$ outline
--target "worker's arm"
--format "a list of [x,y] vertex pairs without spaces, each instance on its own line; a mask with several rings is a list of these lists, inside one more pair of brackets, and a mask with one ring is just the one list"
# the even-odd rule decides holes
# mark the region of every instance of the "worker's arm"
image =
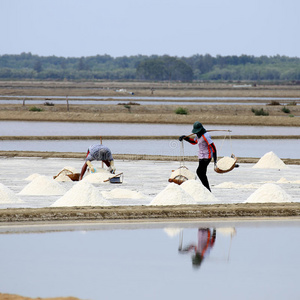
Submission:
[[82,179],[86,171],[87,167],[87,163],[85,162],[81,170],[81,172],[79,180],[83,180]]
[[180,141],[184,140],[194,145],[198,143],[194,140],[195,139],[190,138],[187,136],[181,136],[180,138],[179,136],[179,141]]

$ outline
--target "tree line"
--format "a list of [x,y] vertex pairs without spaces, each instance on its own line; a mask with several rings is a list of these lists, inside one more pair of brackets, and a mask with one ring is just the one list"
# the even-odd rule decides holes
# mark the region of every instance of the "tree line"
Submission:
[[0,80],[21,80],[26,79],[49,80],[130,80],[173,81],[213,80],[220,81],[236,81],[240,80],[255,81],[265,80],[278,81],[300,81],[300,58],[283,56],[262,56],[258,57],[247,55],[233,56],[224,56],[218,55],[214,57],[208,54],[202,55],[195,55],[188,57],[181,57],[165,55],[161,56],[155,55],[148,56],[142,55],[131,56],[113,57],[109,55],[100,55],[85,57],[70,57],[44,56],[33,55],[30,52],[17,55],[0,55]]

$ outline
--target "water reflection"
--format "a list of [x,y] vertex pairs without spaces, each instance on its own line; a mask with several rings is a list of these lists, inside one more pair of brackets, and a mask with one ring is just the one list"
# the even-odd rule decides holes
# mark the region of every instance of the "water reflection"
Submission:
[[188,253],[192,253],[192,263],[193,267],[198,268],[199,268],[203,261],[209,254],[215,243],[216,239],[216,230],[214,227],[212,230],[208,228],[199,228],[198,230],[197,239],[197,243],[195,244],[188,244],[187,246],[183,247],[183,230],[181,233],[181,239],[180,244],[178,250],[178,252],[183,254]]

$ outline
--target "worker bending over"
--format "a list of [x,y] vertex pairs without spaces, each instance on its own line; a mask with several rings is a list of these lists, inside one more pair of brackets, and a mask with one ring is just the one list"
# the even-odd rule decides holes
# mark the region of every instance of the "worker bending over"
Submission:
[[85,173],[88,165],[91,171],[91,172],[95,172],[95,170],[91,163],[92,160],[100,161],[104,162],[107,167],[109,172],[114,173],[116,169],[114,165],[114,160],[110,149],[107,147],[103,145],[99,144],[94,144],[96,145],[91,145],[88,149],[84,164],[81,170],[81,172],[79,180],[81,180],[83,177]]

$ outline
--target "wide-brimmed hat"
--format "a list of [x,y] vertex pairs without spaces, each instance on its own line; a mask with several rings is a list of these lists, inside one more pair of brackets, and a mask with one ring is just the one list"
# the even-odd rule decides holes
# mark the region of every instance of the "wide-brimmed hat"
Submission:
[[197,121],[193,124],[193,128],[192,133],[196,134],[202,130],[203,129],[204,129],[203,125],[199,122]]

